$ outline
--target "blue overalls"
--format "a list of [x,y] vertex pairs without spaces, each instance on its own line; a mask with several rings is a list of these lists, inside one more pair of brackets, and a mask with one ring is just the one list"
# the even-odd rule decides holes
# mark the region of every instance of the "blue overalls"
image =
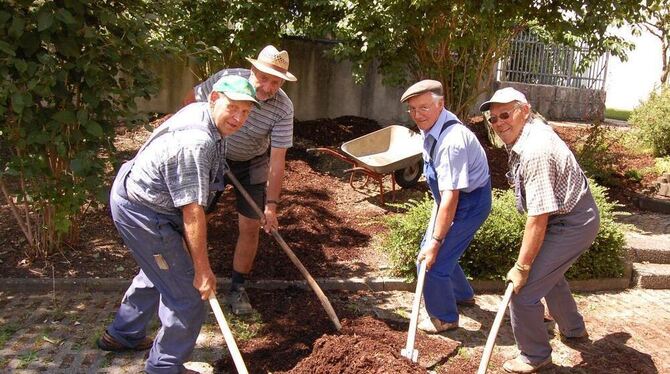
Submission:
[[[490,214],[492,201],[490,177],[488,183],[484,186],[469,192],[460,191],[457,208],[453,222],[440,248],[435,262],[427,272],[423,292],[426,309],[429,315],[439,319],[444,322],[458,322],[459,316],[456,301],[467,300],[474,297],[474,292],[458,262],[460,257],[471,242],[476,232]],[[438,186],[438,181],[433,159],[433,155],[438,139],[433,144],[430,150],[428,159],[424,163],[424,173],[429,187],[437,205],[441,204],[441,196]],[[440,135],[451,125],[460,122],[453,120],[444,123]],[[422,247],[426,240],[432,238],[432,232],[426,232],[422,242]]]
[[[193,350],[203,322],[205,318],[205,308],[199,292],[193,287],[194,271],[191,257],[183,242],[183,217],[179,214],[171,215],[157,212],[143,205],[128,200],[125,183],[135,161],[134,159],[123,164],[113,184],[110,199],[111,210],[114,223],[125,244],[130,250],[141,269],[126,292],[113,321],[107,329],[108,333],[118,341],[127,346],[134,347],[146,336],[146,328],[157,311],[162,325],[151,348],[145,367],[146,373],[181,373],[184,369],[183,363],[187,361]],[[138,154],[156,137],[152,136]]]

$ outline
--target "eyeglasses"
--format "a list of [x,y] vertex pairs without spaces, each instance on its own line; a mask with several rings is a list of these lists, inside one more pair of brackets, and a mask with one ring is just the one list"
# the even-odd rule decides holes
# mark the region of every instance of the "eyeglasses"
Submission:
[[510,118],[513,112],[519,108],[518,104],[517,106],[516,106],[510,110],[503,112],[496,116],[489,116],[488,120],[490,124],[494,124],[497,123],[499,119],[502,120],[506,120]]
[[423,107],[415,108],[410,108],[406,111],[411,115],[413,115],[417,113],[417,112],[424,113],[424,114],[430,111],[431,109],[430,107],[426,106],[421,106]]

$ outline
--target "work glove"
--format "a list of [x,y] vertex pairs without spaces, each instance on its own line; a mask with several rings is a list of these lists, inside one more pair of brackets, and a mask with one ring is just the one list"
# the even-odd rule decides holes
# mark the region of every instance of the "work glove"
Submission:
[[516,262],[512,268],[508,272],[506,276],[507,281],[513,283],[513,287],[514,293],[518,293],[525,285],[527,281],[530,271],[530,265],[522,265]]

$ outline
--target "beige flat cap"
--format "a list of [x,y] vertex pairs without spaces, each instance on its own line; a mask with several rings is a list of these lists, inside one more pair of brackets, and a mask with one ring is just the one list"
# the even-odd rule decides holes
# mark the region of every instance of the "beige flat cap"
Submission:
[[422,94],[426,92],[432,92],[439,95],[443,95],[443,89],[442,85],[439,81],[427,79],[418,82],[409,87],[403,94],[400,101],[403,103],[412,97]]

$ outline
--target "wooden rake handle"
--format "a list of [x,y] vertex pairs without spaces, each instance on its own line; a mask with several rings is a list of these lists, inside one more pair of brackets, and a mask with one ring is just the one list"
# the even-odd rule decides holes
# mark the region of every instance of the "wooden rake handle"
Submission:
[[225,340],[226,344],[233,359],[236,369],[239,374],[249,374],[240,352],[237,346],[232,333],[227,323],[224,315],[215,294],[211,294],[208,300],[216,318]]
[[401,351],[401,355],[409,359],[414,362],[418,362],[418,352],[414,349],[418,320],[419,312],[426,272],[426,263],[424,258],[419,265],[419,271],[417,281],[416,289],[413,302],[411,315],[406,344],[405,348]]
[[500,326],[508,304],[509,304],[512,294],[514,286],[512,282],[509,282],[494,320],[490,333],[489,333],[477,374],[484,374],[486,373],[492,352],[498,332]]
[[[317,296],[326,312],[338,331],[341,329],[341,325],[337,316],[330,302],[317,283],[300,261],[281,236],[276,229],[272,229],[271,234],[288,256],[291,261],[299,270]],[[243,196],[248,203],[259,217],[264,217],[263,213],[252,198],[229,169],[226,172],[226,177],[232,182],[235,187]]]

